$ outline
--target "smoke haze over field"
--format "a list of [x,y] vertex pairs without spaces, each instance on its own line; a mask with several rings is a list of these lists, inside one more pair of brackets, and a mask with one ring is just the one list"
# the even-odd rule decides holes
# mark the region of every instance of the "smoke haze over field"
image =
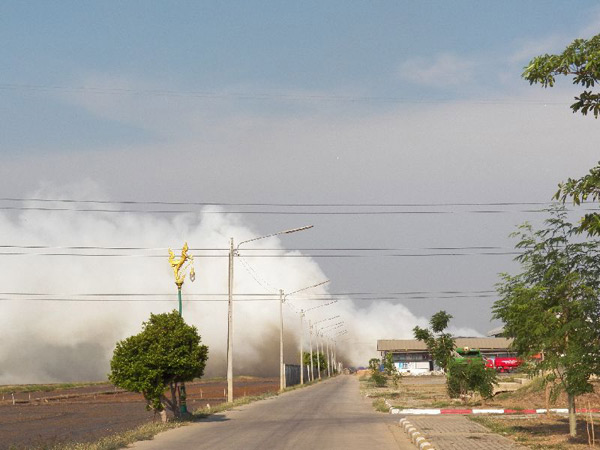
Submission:
[[[117,341],[140,331],[142,322],[151,314],[176,309],[176,290],[165,247],[179,248],[186,240],[192,248],[227,248],[230,235],[238,242],[269,233],[242,222],[239,216],[228,214],[181,214],[166,218],[145,214],[118,213],[25,211],[19,214],[0,214],[0,232],[5,242],[15,245],[126,247],[140,247],[154,250],[88,250],[44,249],[32,250],[30,255],[3,256],[0,260],[0,283],[3,293],[29,293],[25,296],[2,294],[0,322],[0,384],[104,379],[109,370],[108,362]],[[269,238],[243,246],[235,263],[235,292],[239,294],[277,294],[277,289],[292,292],[328,279],[317,263],[309,258],[284,258],[287,253],[280,238]],[[424,319],[415,317],[404,306],[375,302],[359,310],[351,301],[340,301],[332,305],[307,313],[307,317],[315,321],[339,314],[349,332],[339,347],[340,358],[352,364],[363,364],[375,354],[376,339],[384,337],[409,337],[412,326],[425,324]],[[223,375],[225,371],[226,318],[226,301],[185,301],[192,294],[222,294],[207,299],[226,300],[227,284],[227,258],[203,258],[216,252],[193,251],[197,276],[195,282],[185,281],[183,313],[186,321],[198,327],[204,343],[210,347],[206,375]],[[278,360],[278,301],[240,302],[234,305],[234,366],[236,374],[276,375]],[[292,309],[307,308],[328,302],[302,300],[302,295],[288,297],[289,306],[284,306],[286,337],[286,363],[296,363],[298,359],[299,334],[299,315]],[[277,257],[253,258],[243,247],[278,249],[272,253]],[[116,254],[120,257],[38,256],[42,253]],[[83,294],[132,294],[129,298],[143,301],[126,301],[128,297],[111,297],[114,301],[106,302],[104,297],[78,297]],[[98,198],[102,197],[92,184],[78,187],[79,193],[88,192]],[[53,294],[58,301],[32,301],[36,294]],[[46,195],[67,196],[69,192],[36,192],[34,198]],[[164,294],[159,303],[139,294]],[[326,294],[327,288],[322,286],[308,292],[312,294]],[[304,344],[308,350],[308,333],[305,325]],[[85,298],[76,302],[65,301],[75,298]]]

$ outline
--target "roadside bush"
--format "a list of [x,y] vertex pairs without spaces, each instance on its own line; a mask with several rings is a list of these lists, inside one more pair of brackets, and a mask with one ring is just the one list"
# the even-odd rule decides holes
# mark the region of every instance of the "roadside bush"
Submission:
[[388,407],[383,398],[378,398],[373,401],[372,404],[376,411],[381,412],[388,413],[390,408]]
[[376,358],[369,359],[369,367],[371,374],[370,380],[374,382],[377,387],[385,387],[387,382],[386,376],[379,371],[380,360]]
[[394,387],[397,387],[400,380],[401,376],[393,362],[393,356],[391,353],[387,353],[383,361],[384,369],[388,379],[391,379]]
[[371,374],[371,381],[373,381],[377,387],[385,387],[387,383],[387,379],[385,375],[378,371]]
[[453,361],[449,363],[447,375],[447,387],[448,393],[451,398],[460,398],[465,399],[477,391],[483,398],[490,398],[493,394],[494,385],[498,384],[496,371],[494,369],[486,368],[480,360]]
[[[202,377],[208,355],[208,348],[201,344],[201,339],[196,328],[186,324],[176,310],[170,313],[151,314],[149,320],[143,324],[143,328],[140,333],[117,343],[111,362],[110,381],[117,386],[132,392],[139,392],[143,394],[148,408],[160,413],[164,423],[167,419],[165,407],[171,410],[176,418],[180,418],[180,409],[181,393],[178,388],[179,383]],[[171,399],[167,398],[164,394],[168,387],[171,392]]]

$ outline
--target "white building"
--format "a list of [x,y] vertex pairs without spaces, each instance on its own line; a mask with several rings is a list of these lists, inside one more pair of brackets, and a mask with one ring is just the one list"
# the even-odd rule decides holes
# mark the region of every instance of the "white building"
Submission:
[[[437,370],[424,342],[413,340],[400,340],[392,339],[390,340],[377,340],[377,349],[383,359],[390,352],[393,356],[393,360],[396,366],[401,373],[420,374],[425,374]],[[496,337],[492,338],[459,338],[455,338],[456,348],[462,348],[467,347],[480,350],[483,356],[490,357],[495,357],[514,356],[514,353],[509,351],[509,347],[512,341],[511,339],[501,338]]]

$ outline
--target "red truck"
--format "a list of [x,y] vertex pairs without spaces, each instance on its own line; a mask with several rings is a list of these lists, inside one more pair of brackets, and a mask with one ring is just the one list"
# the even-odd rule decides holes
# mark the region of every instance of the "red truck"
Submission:
[[495,370],[502,373],[506,372],[510,372],[514,370],[522,364],[523,360],[519,358],[513,357],[498,357],[494,358],[488,358],[486,361],[486,367],[497,369]]

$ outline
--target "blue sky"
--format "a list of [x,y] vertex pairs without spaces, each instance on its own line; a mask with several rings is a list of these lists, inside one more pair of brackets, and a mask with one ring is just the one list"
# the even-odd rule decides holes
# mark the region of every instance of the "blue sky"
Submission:
[[[156,2],[140,1],[118,2],[75,1],[65,2],[3,2],[0,6],[0,59],[2,63],[1,152],[41,153],[67,147],[85,151],[89,144],[129,144],[156,137],[139,127],[94,114],[64,100],[64,91],[40,91],[23,88],[7,89],[7,85],[22,85],[95,88],[94,82],[105,77],[110,81],[97,83],[102,87],[222,93],[316,96],[378,97],[384,100],[359,102],[363,108],[386,110],[389,97],[419,100],[490,99],[505,95],[525,84],[518,77],[529,56],[519,55],[519,50],[532,46],[532,50],[557,50],[598,17],[597,2],[578,2],[576,9],[568,2],[475,2],[249,2]],[[291,106],[273,101],[240,101],[236,108],[279,114],[288,112]],[[303,106],[293,105],[295,113]]]
[[[577,2],[577,9],[567,2],[489,2],[221,2],[115,2],[69,1],[62,2],[28,1],[24,2],[4,2],[0,5],[3,72],[4,82],[46,84],[77,83],[82,75],[91,72],[113,72],[134,76],[151,76],[166,88],[185,89],[214,89],[242,85],[258,89],[308,89],[313,90],[363,89],[369,94],[427,96],[428,90],[411,91],[402,83],[398,73],[401,63],[417,58],[431,59],[440,54],[450,53],[466,59],[483,60],[482,78],[491,78],[492,84],[501,58],[508,56],[524,42],[559,32],[568,35],[588,24],[590,14],[597,13],[596,2]],[[441,88],[428,95],[444,93]]]
[[[4,1],[0,3],[0,184],[4,197],[46,196],[179,201],[267,202],[445,202],[549,201],[559,181],[582,175],[598,161],[599,121],[572,114],[568,107],[577,92],[565,78],[552,89],[533,88],[520,78],[523,67],[536,54],[559,51],[576,37],[590,37],[600,31],[600,8],[596,1],[565,2],[399,1],[208,2],[194,1]],[[458,215],[437,222],[421,218],[314,218],[315,233],[293,239],[298,246],[353,246],[512,245],[507,235],[528,216],[516,214],[499,217]],[[515,269],[510,260],[475,258],[449,264],[447,259],[391,264],[387,261],[319,262],[325,273],[336,281],[335,290],[402,290],[491,289],[499,272]],[[298,226],[291,218],[255,217],[243,219],[259,233]],[[489,301],[478,304],[477,319],[462,321],[484,333],[489,327]],[[409,304],[417,314],[429,315],[447,303]],[[456,305],[456,312],[473,311],[473,305]]]

